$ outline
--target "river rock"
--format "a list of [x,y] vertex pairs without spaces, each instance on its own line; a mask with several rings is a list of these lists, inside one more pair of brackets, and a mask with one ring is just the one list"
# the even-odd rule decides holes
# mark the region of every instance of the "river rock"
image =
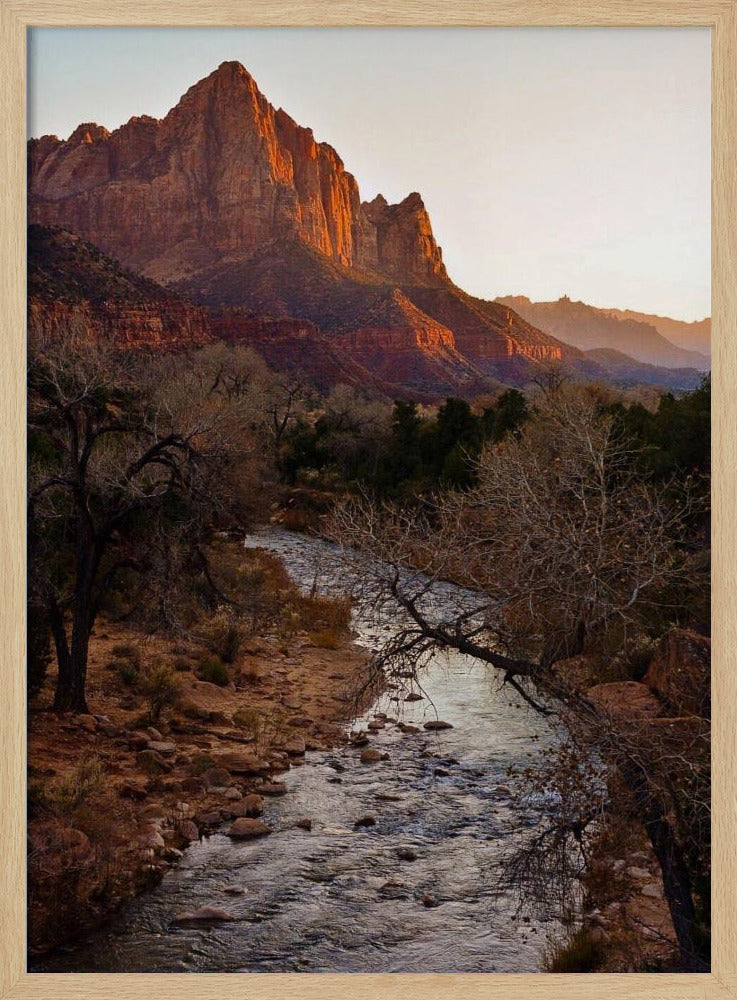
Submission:
[[396,856],[401,860],[411,862],[417,860],[418,855],[411,847],[399,847],[396,851]]
[[384,729],[386,725],[385,721],[379,720],[374,720],[368,723],[368,730],[373,731],[380,731]]
[[376,817],[370,814],[361,817],[354,822],[354,827],[358,828],[367,827],[373,827],[376,823]]
[[300,736],[294,736],[284,746],[285,752],[291,756],[303,756],[306,751],[306,747],[304,738]]
[[287,793],[287,786],[282,782],[265,782],[258,787],[259,794],[265,796],[274,797],[284,795]]
[[235,920],[234,916],[225,910],[212,906],[204,906],[194,911],[183,913],[175,916],[171,921],[175,924],[203,923],[222,922],[231,922]]
[[239,751],[232,751],[218,756],[216,764],[219,768],[223,768],[234,774],[243,774],[253,776],[267,774],[269,770],[268,764],[251,753]]
[[228,836],[235,840],[246,839],[250,839],[267,835],[273,832],[272,829],[258,819],[250,818],[238,818],[232,824],[228,832]]
[[366,764],[370,764],[389,759],[388,753],[372,748],[366,748],[361,751],[360,758],[361,763]]
[[239,789],[234,786],[229,786],[226,790],[224,794],[225,798],[231,801],[239,801],[242,797],[242,793]]
[[307,831],[311,831],[313,824],[311,819],[307,818],[304,818],[297,821],[296,826]]
[[209,769],[202,774],[201,781],[207,789],[218,787],[228,787],[231,783],[231,776],[228,770],[222,767],[215,767]]
[[452,729],[453,725],[445,721],[439,720],[430,720],[424,724],[424,728],[429,731],[438,731]]
[[146,799],[148,792],[145,785],[132,779],[128,779],[123,782],[119,790],[120,797],[131,799],[135,801],[142,801]]
[[407,702],[414,702],[418,701],[423,700],[423,696],[417,692],[411,692],[405,696],[404,701]]
[[186,819],[181,821],[177,825],[177,829],[183,838],[190,843],[198,841],[200,836],[198,828],[192,820]]
[[449,769],[444,767],[436,767],[433,772],[434,776],[441,777],[448,777],[451,773]]
[[429,893],[424,893],[421,897],[421,901],[423,905],[427,908],[432,908],[436,907],[440,904],[437,899],[433,894]]
[[407,734],[416,734],[420,732],[420,727],[410,724],[403,723],[399,722],[398,727],[402,733]]
[[626,868],[626,874],[632,878],[637,879],[651,879],[651,873],[646,869],[634,866]]

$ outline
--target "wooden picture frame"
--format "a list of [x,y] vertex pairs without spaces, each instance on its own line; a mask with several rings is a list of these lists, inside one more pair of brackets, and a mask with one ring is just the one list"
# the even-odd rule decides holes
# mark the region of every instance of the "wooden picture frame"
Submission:
[[[124,1000],[154,996],[159,1000],[201,1000],[222,995],[253,1000],[298,997],[325,1000],[388,1000],[400,994],[407,1000],[441,997],[469,998],[630,998],[684,1000],[737,996],[737,797],[734,793],[737,710],[736,634],[737,542],[735,507],[737,424],[737,0],[517,0],[369,0],[336,0],[330,5],[304,0],[297,6],[278,0],[185,0],[174,6],[154,0],[122,0],[112,6],[98,0],[0,0],[0,117],[2,124],[0,219],[0,366],[2,377],[0,436],[1,503],[0,524],[5,589],[0,606],[2,649],[2,687],[0,691],[0,832],[0,997],[75,1000],[109,997]],[[26,973],[25,825],[25,468],[24,402],[25,270],[25,154],[26,30],[29,26],[116,25],[275,26],[279,25],[704,26],[711,28],[713,96],[712,185],[714,452],[714,596],[713,613],[715,766],[713,784],[713,971],[708,974],[557,975],[487,974],[319,974],[37,975]]]

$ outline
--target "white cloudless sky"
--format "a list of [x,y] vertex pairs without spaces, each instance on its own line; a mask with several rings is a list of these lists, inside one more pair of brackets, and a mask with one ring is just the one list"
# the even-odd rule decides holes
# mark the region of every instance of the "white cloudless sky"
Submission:
[[451,277],[467,291],[486,298],[513,293],[546,300],[565,294],[600,306],[630,308],[692,320],[710,314],[710,32],[700,28],[117,28],[35,28],[29,30],[28,135],[56,134],[65,139],[80,122],[96,121],[112,130],[138,113],[163,117],[189,87],[226,60],[240,60],[252,74],[268,99],[336,148],[368,200],[380,191],[392,202],[419,190],[427,207]]

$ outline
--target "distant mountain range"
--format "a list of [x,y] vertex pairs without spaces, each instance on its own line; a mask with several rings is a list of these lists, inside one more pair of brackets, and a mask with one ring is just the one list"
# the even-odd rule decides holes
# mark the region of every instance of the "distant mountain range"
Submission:
[[[534,302],[524,296],[497,297],[496,301],[510,307],[529,322],[567,343],[586,351],[597,349],[612,349],[627,354],[630,358],[650,364],[674,368],[692,367],[706,371],[710,365],[710,319],[692,323],[626,310],[598,308],[564,296],[553,302]],[[687,345],[698,345],[698,350],[683,347]]]
[[[310,367],[312,377],[323,384],[340,379],[383,387],[382,391],[431,399],[453,394],[471,396],[502,384],[525,384],[545,363],[558,362],[587,377],[637,382],[637,361],[658,364],[660,372],[643,365],[642,380],[680,388],[697,384],[703,358],[673,346],[668,362],[652,354],[623,362],[584,353],[590,347],[615,348],[631,355],[630,342],[578,343],[505,301],[490,302],[467,295],[449,279],[422,198],[415,192],[394,206],[381,197],[361,203],[358,185],[333,149],[268,102],[242,65],[229,61],[191,88],[165,118],[135,117],[112,133],[93,123],[81,124],[66,141],[47,135],[28,144],[28,215],[42,249],[37,265],[55,272],[64,287],[64,267],[71,266],[75,235],[90,249],[77,249],[90,265],[96,248],[104,254],[103,271],[126,268],[150,282],[137,289],[160,319],[145,329],[132,322],[131,306],[101,296],[84,299],[88,313],[98,318],[107,311],[108,335],[127,309],[129,340],[167,343],[192,337],[228,336],[253,341],[274,365]],[[53,295],[35,296],[38,323],[52,304]],[[167,308],[187,316],[192,328],[165,320]],[[665,365],[691,368],[672,376]],[[608,320],[627,330],[634,321]],[[93,289],[106,281],[96,272]]]

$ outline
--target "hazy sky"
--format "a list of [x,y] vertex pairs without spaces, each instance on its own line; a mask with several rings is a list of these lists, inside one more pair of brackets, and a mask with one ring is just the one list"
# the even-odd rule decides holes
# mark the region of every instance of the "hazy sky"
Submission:
[[247,67],[269,100],[334,147],[357,178],[364,200],[381,192],[392,202],[417,189],[424,197],[450,276],[467,291],[489,298],[502,294],[525,294],[534,299],[554,299],[565,293],[596,305],[627,307],[695,320],[710,313],[710,34],[708,29],[358,28],[42,28],[29,30],[29,136],[53,133],[66,138],[80,122],[95,121],[113,129],[137,113],[162,117],[188,88],[223,61],[237,59]]

